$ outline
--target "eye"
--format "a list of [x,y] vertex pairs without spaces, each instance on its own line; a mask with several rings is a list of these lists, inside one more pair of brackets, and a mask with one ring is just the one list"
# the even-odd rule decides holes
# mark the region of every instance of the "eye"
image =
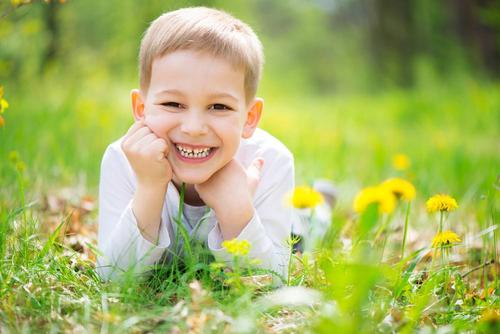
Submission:
[[218,110],[233,110],[232,108],[226,105],[217,103],[212,105],[211,105],[209,109]]
[[161,103],[162,106],[174,108],[182,108],[182,105],[180,103],[174,102],[164,102],[166,103]]

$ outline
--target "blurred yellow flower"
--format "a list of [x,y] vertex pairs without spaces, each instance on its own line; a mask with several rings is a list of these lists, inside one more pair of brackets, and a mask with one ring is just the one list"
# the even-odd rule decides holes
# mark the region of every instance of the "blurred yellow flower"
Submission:
[[20,156],[18,152],[18,151],[13,150],[8,153],[8,158],[10,162],[15,164],[16,163],[20,160]]
[[17,161],[15,164],[16,171],[17,169],[20,173],[24,173],[24,172],[26,169],[26,164],[22,161]]
[[209,266],[211,270],[216,271],[217,271],[226,267],[226,265],[225,263],[217,262],[211,262]]
[[374,187],[368,187],[363,189],[359,192],[354,200],[353,205],[354,210],[359,213],[365,211],[369,205],[374,203],[378,204],[379,212],[382,213],[391,213],[395,209],[396,203],[396,199],[392,192],[385,187],[379,186]]
[[11,0],[12,7],[13,6],[15,7],[20,5],[24,3],[29,3],[28,1],[24,0]]
[[1,98],[0,99],[0,113],[3,113],[9,106],[8,102],[5,99]]
[[461,240],[457,234],[451,231],[445,231],[434,235],[432,246],[434,247],[450,245],[450,244],[455,243],[461,242]]
[[444,194],[436,194],[427,200],[426,204],[427,210],[430,214],[431,213],[439,211],[444,212],[444,211],[449,212],[454,211],[458,206],[457,201],[452,197],[448,195]]
[[5,121],[3,117],[0,115],[0,127],[3,127],[5,125]]
[[262,264],[262,260],[258,258],[255,258],[250,261],[250,265],[257,266]]
[[302,209],[309,208],[313,208],[324,201],[323,196],[319,192],[312,188],[307,186],[297,186],[294,190],[290,197],[289,201],[292,206],[296,208]]
[[9,106],[8,102],[3,98],[4,93],[3,86],[0,85],[0,114],[4,112]]
[[495,323],[499,323],[500,321],[500,308],[492,308],[488,307],[482,312],[480,320],[482,322]]
[[393,166],[396,170],[400,170],[402,171],[408,169],[410,166],[411,165],[409,157],[406,155],[401,153],[399,154],[394,155],[393,160]]
[[410,201],[415,198],[416,194],[416,190],[412,183],[408,181],[401,178],[390,178],[383,182],[381,186],[386,188],[393,193],[396,198],[401,198],[407,201]]
[[231,239],[233,240],[226,240],[222,242],[222,246],[227,250],[227,252],[235,256],[242,256],[247,255],[251,247],[251,245],[249,241],[245,240]]

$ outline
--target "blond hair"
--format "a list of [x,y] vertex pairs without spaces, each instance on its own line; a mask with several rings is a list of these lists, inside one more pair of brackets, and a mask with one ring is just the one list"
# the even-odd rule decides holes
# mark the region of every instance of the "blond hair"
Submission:
[[180,50],[192,50],[209,52],[215,57],[222,57],[236,67],[243,67],[245,76],[244,85],[246,98],[248,103],[255,96],[262,71],[263,57],[262,44],[251,28],[246,24],[223,11],[204,7],[191,7],[165,13],[152,22],[142,39],[139,56],[140,87],[143,92],[148,92],[150,81],[153,61],[158,57]]

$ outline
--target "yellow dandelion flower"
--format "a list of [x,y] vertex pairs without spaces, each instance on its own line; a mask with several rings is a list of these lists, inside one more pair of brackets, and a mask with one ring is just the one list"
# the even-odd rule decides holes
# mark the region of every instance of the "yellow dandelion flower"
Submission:
[[294,207],[300,209],[313,208],[320,204],[324,201],[323,196],[319,192],[312,188],[307,186],[299,186],[294,189],[293,193],[289,197],[289,203]]
[[396,154],[393,158],[393,167],[397,170],[402,170],[400,171],[407,170],[410,166],[411,164],[408,156],[400,153],[401,154]]
[[381,186],[386,187],[390,191],[391,191],[396,198],[401,198],[407,201],[410,201],[415,198],[416,194],[416,190],[412,183],[408,181],[401,178],[390,178],[382,183]]
[[432,246],[434,247],[452,245],[450,244],[461,242],[461,240],[457,234],[451,231],[445,231],[434,235]]
[[384,187],[379,186],[375,187],[369,187],[365,188],[358,193],[353,203],[353,207],[356,212],[362,212],[366,210],[369,205],[374,203],[378,204],[379,212],[382,213],[391,213],[395,209],[396,203],[396,199],[392,192]]
[[244,239],[243,240],[233,239],[231,240],[226,240],[222,242],[222,246],[227,250],[227,252],[235,256],[243,256],[247,255],[251,247],[251,246],[250,242]]
[[444,212],[444,211],[449,212],[454,211],[458,206],[457,201],[452,197],[448,195],[444,194],[437,194],[428,199],[426,203],[427,210],[430,214],[431,213],[439,211]]

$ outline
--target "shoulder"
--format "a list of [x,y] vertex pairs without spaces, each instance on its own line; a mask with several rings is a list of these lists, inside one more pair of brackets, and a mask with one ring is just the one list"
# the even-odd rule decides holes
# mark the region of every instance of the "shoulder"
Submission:
[[267,165],[273,164],[274,162],[289,163],[293,164],[293,155],[287,147],[278,139],[263,129],[257,128],[252,137],[242,140],[237,155],[243,163],[249,164],[255,157],[263,157]]
[[116,172],[119,170],[124,171],[129,171],[131,168],[125,155],[121,147],[121,144],[123,140],[123,136],[115,141],[108,145],[104,153],[101,164],[101,169],[106,168]]
[[291,152],[281,141],[264,130],[257,128],[253,136],[243,141],[241,145],[241,153],[245,153],[246,161],[241,161],[247,166],[256,158],[261,156],[264,160],[264,164],[260,176],[259,184],[256,191],[254,203],[259,212],[268,205],[274,208],[281,202],[285,195],[291,191],[294,187],[294,158]]
[[108,145],[104,153],[101,164],[100,175],[101,193],[104,186],[106,186],[116,192],[119,189],[124,188],[129,192],[136,188],[136,182],[135,175],[121,147],[123,137]]
[[125,137],[122,137],[109,144],[106,151],[110,151],[116,154],[124,155],[123,151],[121,147],[122,142],[124,138]]
[[108,159],[115,160],[120,160],[125,159],[126,161],[126,157],[121,147],[121,144],[123,140],[123,136],[115,141],[108,145],[104,153],[103,161]]

